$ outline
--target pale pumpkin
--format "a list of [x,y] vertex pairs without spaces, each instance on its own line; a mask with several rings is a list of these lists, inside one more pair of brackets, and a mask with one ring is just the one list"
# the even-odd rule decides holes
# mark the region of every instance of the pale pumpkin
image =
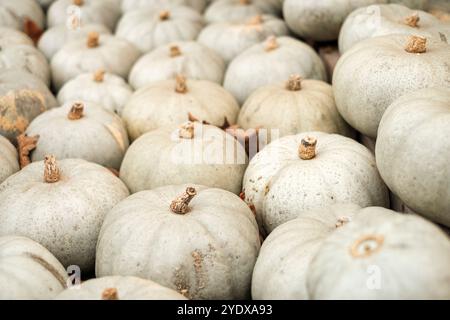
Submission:
[[318,80],[303,80],[299,75],[292,75],[288,81],[262,87],[253,92],[246,101],[241,110],[237,122],[240,128],[247,129],[251,129],[262,128],[267,130],[268,141],[281,137],[307,131],[321,131],[329,133],[337,133],[347,136],[354,136],[354,133],[341,117],[338,112],[335,103],[332,88],[329,84]]
[[0,73],[1,73],[7,70],[24,70],[38,77],[48,86],[50,85],[50,68],[46,58],[38,49],[28,44],[22,44],[18,45],[9,45],[6,47],[1,47],[0,54]]
[[148,52],[157,47],[175,41],[187,41],[196,39],[203,26],[203,18],[199,13],[189,7],[177,6],[168,6],[160,9],[144,8],[128,12],[123,15],[117,27],[116,35],[129,41],[134,44],[137,48],[143,52]]
[[345,120],[353,127],[368,137],[375,138],[377,134],[377,129],[382,116],[387,107],[396,99],[405,94],[414,92],[422,88],[438,86],[448,86],[450,82],[450,45],[437,39],[403,35],[389,35],[364,40],[354,46],[340,58],[334,71],[333,80],[333,89],[338,110]]
[[283,81],[289,77],[293,73],[299,74],[302,78],[321,80],[325,81],[327,77],[324,65],[317,53],[309,46],[305,43],[290,37],[282,37],[276,38],[271,36],[264,42],[254,45],[247,49],[239,55],[230,63],[225,76],[224,87],[234,95],[238,102],[242,104],[254,90],[262,86]]
[[38,47],[44,54],[50,61],[54,55],[67,43],[76,40],[86,39],[90,32],[96,32],[100,34],[109,34],[111,33],[107,27],[103,25],[99,24],[81,24],[80,26],[73,28],[69,28],[65,25],[58,25],[50,28],[45,31],[40,38],[38,43]]
[[45,84],[37,77],[25,71],[15,70],[0,72],[0,134],[4,136],[14,143],[17,136],[25,131],[30,121],[44,111],[57,106],[57,101]]
[[195,10],[201,14],[206,6],[208,0],[122,0],[122,11],[125,12],[143,8],[160,9],[168,5],[180,6],[184,6],[189,7]]
[[135,61],[140,57],[140,51],[127,41],[110,35],[100,34],[96,32],[92,32],[84,39],[72,41],[63,46],[53,57],[51,61],[51,66],[54,86],[59,90],[63,84],[82,73],[90,72],[94,72],[100,69],[116,74],[122,78],[126,79]]
[[375,164],[375,158],[369,150],[352,139],[335,134],[329,134],[321,132],[306,132],[295,135],[283,137],[269,144],[250,161],[243,180],[243,190],[246,202],[255,208],[257,219],[261,229],[269,233],[277,226],[298,216],[299,212],[312,209],[325,207],[335,203],[355,203],[362,207],[375,206],[389,206],[387,189],[380,177]]
[[53,155],[58,159],[62,159],[79,158],[102,165],[108,168],[119,169],[124,155],[129,144],[126,129],[120,117],[96,104],[88,102],[67,102],[62,106],[48,111],[35,118],[30,124],[25,133],[31,137],[35,136],[39,137],[31,157],[32,161],[37,161],[44,160],[45,156],[49,154]]
[[368,38],[379,36],[394,34],[411,34],[429,37],[440,37],[441,34],[450,40],[450,24],[444,24],[437,18],[430,14],[423,11],[412,10],[404,6],[395,4],[389,5],[375,5],[358,9],[353,12],[348,16],[343,25],[339,35],[339,50],[342,54],[357,43]]
[[31,25],[37,28],[41,31],[45,28],[45,16],[43,10],[35,0],[0,0],[0,26],[7,27],[13,29],[25,31],[25,33],[30,34],[26,31],[32,31],[28,29]]
[[120,178],[125,182],[132,193],[171,184],[194,183],[222,189],[238,194],[241,189],[241,184],[246,165],[246,159],[245,149],[229,134],[217,127],[196,122],[186,122],[177,129],[170,127],[161,128],[144,134],[132,144],[125,155],[120,171]]
[[102,70],[98,70],[93,73],[85,73],[79,75],[65,84],[58,93],[58,101],[62,104],[71,101],[77,100],[93,102],[100,105],[104,108],[110,111],[115,112],[120,115],[124,106],[133,94],[133,90],[126,82],[123,78],[111,73],[106,73]]
[[386,111],[380,124],[376,146],[376,157],[381,176],[392,191],[411,209],[427,218],[450,227],[450,190],[449,186],[450,176],[450,140],[450,90],[448,86],[440,88],[429,88],[405,95],[395,101]]
[[0,281],[1,285],[0,296],[0,300],[36,300],[51,299],[66,288],[67,274],[64,268],[61,264],[49,251],[39,244],[25,237],[13,236],[0,237]]
[[248,19],[256,15],[265,14],[280,16],[282,5],[282,0],[219,0],[213,2],[207,9],[204,14],[207,22],[240,22]]
[[280,36],[287,35],[289,32],[283,20],[270,15],[257,15],[248,19],[237,22],[224,22],[211,24],[204,28],[198,37],[198,41],[208,47],[217,51],[227,63],[251,46],[259,43],[264,40],[269,36]]
[[114,30],[116,24],[119,18],[121,13],[119,5],[116,0],[57,0],[52,3],[47,12],[47,25],[51,27],[59,25],[70,26],[78,26],[81,21],[88,24],[92,23],[97,24],[101,24],[105,26],[110,30]]
[[187,300],[184,296],[175,291],[162,286],[150,280],[129,276],[108,276],[106,277],[91,279],[84,282],[78,286],[74,286],[67,289],[62,292],[55,297],[56,300]]
[[194,41],[180,41],[161,46],[149,53],[141,57],[134,65],[130,73],[129,80],[130,84],[136,89],[138,89],[162,80],[174,79],[179,73],[190,79],[201,80],[206,80],[222,84],[225,71],[225,63],[220,55],[213,49]]
[[307,274],[307,287],[312,299],[443,299],[450,300],[450,242],[448,237],[435,225],[415,215],[407,215],[397,214],[390,210],[379,208],[365,208],[350,223],[332,233],[323,243],[309,266]]
[[239,110],[239,106],[233,96],[216,83],[202,80],[187,80],[182,76],[178,76],[177,79],[161,81],[143,88],[135,92],[123,109],[122,116],[124,120],[131,139],[134,140],[146,132],[165,126],[176,126],[188,120],[189,120],[189,113],[196,118],[217,126],[222,126],[226,119],[228,123],[235,124]]
[[20,170],[18,159],[18,154],[14,146],[10,143],[8,139],[0,135],[0,184],[8,177],[16,172]]
[[55,0],[37,0],[37,1],[41,6],[43,9],[47,9]]
[[329,207],[301,212],[298,217],[279,226],[264,240],[253,272],[252,283],[252,298],[256,300],[288,300],[299,299],[304,300],[309,298],[307,287],[307,272],[309,264],[316,254],[324,240],[337,229],[351,222],[356,215],[368,209],[362,209],[354,204],[336,204]]
[[428,11],[439,19],[444,22],[450,23],[450,2],[446,0],[430,0],[429,6],[427,7]]
[[120,201],[129,195],[125,185],[107,169],[99,165],[79,159],[67,159],[56,162],[54,156],[47,156],[45,161],[35,162],[28,165],[16,174],[11,176],[0,185],[0,236],[9,235],[18,235],[25,236],[42,244],[65,266],[76,265],[80,267],[82,273],[93,269],[95,261],[95,247],[102,222],[106,213]]
[[23,45],[35,46],[32,40],[24,33],[20,31],[13,29],[4,27],[0,27],[0,51],[10,46]]
[[190,184],[186,185],[167,186],[134,194],[120,203],[108,214],[102,227],[97,248],[96,269],[96,276],[119,275],[130,275],[150,279],[162,285],[176,290],[191,299],[249,299],[251,276],[260,246],[258,230],[253,214],[246,204],[237,196],[224,190]]

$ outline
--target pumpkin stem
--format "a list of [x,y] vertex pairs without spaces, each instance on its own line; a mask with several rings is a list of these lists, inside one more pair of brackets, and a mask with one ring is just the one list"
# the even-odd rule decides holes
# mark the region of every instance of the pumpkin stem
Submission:
[[39,135],[31,136],[26,135],[28,134],[23,133],[17,137],[18,146],[19,160],[20,165],[21,169],[31,163],[30,156],[31,151],[33,151],[36,147],[39,137]]
[[335,226],[337,228],[344,226],[345,224],[351,221],[351,218],[347,216],[343,216],[338,218],[336,223]]
[[72,1],[74,5],[78,6],[82,6],[84,4],[84,0],[74,0]]
[[425,53],[426,51],[426,46],[427,40],[425,37],[415,36],[414,35],[409,37],[405,49],[408,53]]
[[416,12],[411,15],[405,18],[404,21],[405,24],[411,27],[416,28],[418,27],[418,23],[420,20],[419,14]]
[[174,46],[171,46],[169,50],[170,50],[170,57],[176,57],[181,55],[182,54],[180,48],[176,45],[172,45]]
[[253,26],[260,25],[264,22],[263,21],[262,15],[257,15],[253,17],[248,20],[247,25]]
[[160,20],[168,20],[170,17],[170,11],[166,10],[164,10],[160,12],[159,15]]
[[290,76],[286,86],[287,89],[291,91],[297,91],[301,90],[302,86],[301,85],[301,79],[300,75],[296,74]]
[[118,290],[115,288],[106,288],[102,293],[101,299],[104,300],[119,300],[118,294]]
[[277,40],[275,36],[270,36],[266,39],[265,44],[265,50],[268,52],[277,49],[279,45],[278,44]]
[[186,78],[182,75],[177,75],[176,78],[176,82],[175,91],[178,93],[185,93],[188,91],[186,83]]
[[301,140],[301,143],[299,149],[299,157],[303,160],[309,160],[314,158],[316,154],[316,148],[317,140],[316,138],[307,136]]
[[251,4],[251,0],[239,0],[239,4],[242,5],[250,5]]
[[94,31],[93,32],[89,32],[88,37],[87,44],[88,48],[94,48],[99,46],[99,33]]
[[170,208],[173,213],[180,214],[185,214],[189,211],[189,207],[188,206],[190,202],[197,193],[195,188],[193,187],[187,187],[185,193],[184,193],[171,202]]
[[52,155],[46,155],[44,161],[44,181],[47,183],[54,183],[59,181],[60,179],[60,171],[57,165],[55,157]]
[[380,235],[365,235],[356,240],[351,247],[350,250],[351,255],[356,258],[364,258],[369,256],[375,253],[380,250],[384,241],[384,237]]
[[68,119],[71,120],[78,120],[82,118],[83,117],[84,105],[81,103],[74,103],[71,108],[68,114]]
[[93,76],[93,80],[96,82],[103,82],[104,80],[105,71],[102,69],[100,69],[96,71]]
[[179,131],[179,138],[186,139],[192,139],[194,136],[194,123],[190,121],[188,121],[180,126]]

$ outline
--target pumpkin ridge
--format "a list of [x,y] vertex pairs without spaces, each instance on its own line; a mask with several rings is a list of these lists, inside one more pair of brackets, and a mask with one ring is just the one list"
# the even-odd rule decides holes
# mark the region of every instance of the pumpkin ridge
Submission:
[[48,271],[55,277],[62,286],[64,288],[68,287],[67,286],[66,282],[63,276],[50,264],[46,261],[40,257],[30,252],[25,252],[24,254],[29,257]]

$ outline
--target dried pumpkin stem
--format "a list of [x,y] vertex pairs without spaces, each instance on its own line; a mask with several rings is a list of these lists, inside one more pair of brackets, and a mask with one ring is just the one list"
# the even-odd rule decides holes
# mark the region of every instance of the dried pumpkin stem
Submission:
[[188,91],[186,82],[186,78],[182,75],[177,75],[176,78],[176,82],[175,91],[178,93],[185,93]]
[[381,249],[382,245],[384,242],[384,237],[380,235],[365,235],[356,240],[351,247],[350,250],[351,255],[356,258],[364,258],[369,256],[377,252]]
[[316,149],[317,139],[313,137],[306,137],[301,140],[301,141],[299,149],[299,157],[304,160],[309,160],[314,158],[316,154]]
[[31,163],[30,156],[31,151],[33,151],[36,147],[39,137],[39,135],[31,136],[29,136],[24,133],[17,137],[18,147],[19,159],[20,167],[23,168],[29,164]]
[[242,5],[250,5],[251,4],[251,0],[239,0],[239,4]]
[[290,76],[286,86],[287,89],[291,91],[297,91],[301,90],[302,87],[301,84],[302,79],[301,79],[300,75],[296,74]]
[[173,213],[180,214],[185,214],[190,211],[188,206],[190,202],[197,193],[195,188],[191,187],[187,187],[185,193],[173,200],[170,206],[170,208]]
[[194,136],[194,123],[190,121],[188,121],[180,126],[179,131],[179,138],[188,139],[192,139]]
[[275,36],[271,36],[267,38],[265,42],[265,50],[267,51],[271,51],[277,49],[279,45],[278,44],[277,40]]
[[248,20],[247,25],[252,25],[256,26],[257,25],[261,25],[263,22],[263,17],[261,15],[257,15],[253,17]]
[[103,82],[104,80],[105,71],[102,69],[100,69],[95,72],[93,76],[93,80],[96,82]]
[[427,39],[425,37],[415,36],[410,36],[406,45],[405,50],[409,53],[417,53],[415,54],[421,53],[425,53],[427,49],[426,48]]
[[170,57],[176,57],[181,55],[182,54],[180,48],[176,45],[172,45],[174,46],[171,46],[169,50],[170,50],[170,54],[169,52]]
[[44,161],[44,181],[47,183],[54,183],[59,181],[60,179],[60,171],[57,165],[55,157],[52,155],[46,155]]
[[84,0],[74,0],[72,1],[74,5],[78,6],[82,6],[84,4]]
[[88,36],[87,43],[88,48],[94,48],[99,46],[99,33],[97,32],[89,32]]
[[102,293],[101,299],[104,300],[119,300],[118,291],[116,288],[106,288]]
[[344,226],[345,224],[351,221],[351,218],[347,216],[343,216],[338,218],[336,223],[335,226],[337,228]]
[[168,20],[170,17],[170,11],[166,10],[164,10],[160,12],[159,15],[160,20]]
[[404,23],[409,26],[414,28],[418,28],[419,27],[418,24],[420,20],[419,14],[416,12],[411,15],[407,17],[404,19]]
[[71,108],[68,114],[68,119],[71,120],[78,120],[82,118],[83,117],[84,105],[81,103],[74,103]]

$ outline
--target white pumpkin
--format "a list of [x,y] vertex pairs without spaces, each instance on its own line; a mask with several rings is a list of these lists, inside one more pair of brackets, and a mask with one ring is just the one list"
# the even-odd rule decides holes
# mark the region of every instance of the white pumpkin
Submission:
[[212,2],[205,12],[205,18],[207,22],[240,22],[248,19],[256,15],[265,14],[280,16],[282,5],[282,1],[278,0],[220,0]]
[[378,208],[368,208],[361,211],[350,223],[332,233],[323,243],[318,252],[310,264],[307,274],[307,286],[311,298],[318,299],[450,299],[450,242],[448,237],[435,225],[415,215],[402,215],[386,209]]
[[122,116],[124,120],[131,139],[134,140],[146,132],[165,126],[176,126],[188,120],[189,120],[189,113],[197,119],[204,121],[217,126],[222,126],[226,119],[228,123],[235,124],[239,111],[239,106],[233,96],[216,83],[202,80],[187,80],[182,76],[178,76],[176,79],[157,82],[141,89],[135,92],[123,109]]
[[10,143],[8,139],[0,135],[0,184],[8,177],[20,170],[18,159],[18,154],[14,146]]
[[62,104],[71,101],[77,100],[93,102],[112,112],[115,112],[120,115],[124,106],[133,94],[133,90],[126,82],[123,78],[111,73],[106,73],[102,70],[98,70],[93,73],[83,73],[68,81],[61,89],[58,93],[58,101]]
[[423,10],[427,8],[430,0],[387,0],[388,3],[398,4],[406,6],[413,9],[419,9]]
[[202,80],[206,80],[222,84],[225,71],[225,63],[220,55],[206,46],[194,41],[184,41],[180,42],[176,42],[161,46],[140,58],[134,65],[130,73],[129,80],[130,84],[136,89],[138,89],[162,80],[174,79],[178,74],[182,74],[190,79]]
[[89,33],[94,32],[101,34],[109,34],[111,33],[107,27],[103,25],[99,24],[82,24],[81,26],[74,28],[69,28],[64,25],[58,25],[50,28],[45,31],[40,38],[38,43],[38,47],[44,54],[50,61],[54,55],[67,43],[76,40],[86,39]]
[[82,272],[88,272],[93,269],[95,260],[95,250],[97,239],[103,219],[107,212],[120,201],[129,195],[125,185],[107,169],[95,164],[79,159],[67,159],[56,162],[54,156],[47,156],[45,161],[35,162],[28,165],[16,174],[11,176],[0,185],[0,236],[9,235],[18,235],[25,236],[40,243],[53,253],[64,266],[75,265],[79,266]]
[[247,129],[263,128],[267,130],[267,135],[269,139],[274,139],[285,136],[307,131],[321,131],[329,133],[337,133],[348,136],[354,136],[354,132],[345,122],[339,114],[335,105],[333,93],[331,85],[318,80],[303,80],[299,75],[292,75],[289,80],[276,84],[261,87],[252,93],[246,101],[241,110],[237,122],[240,128]]
[[152,9],[160,9],[168,5],[179,6],[184,6],[189,7],[195,10],[201,14],[206,6],[208,0],[122,0],[122,11],[125,13],[132,10],[149,8]]
[[13,236],[0,237],[0,281],[1,285],[0,296],[0,300],[39,300],[50,299],[66,288],[67,274],[64,268],[61,264],[49,251],[39,244],[25,237]]
[[427,37],[439,37],[440,33],[450,39],[450,24],[444,24],[439,19],[432,15],[423,11],[415,11],[401,5],[393,4],[388,5],[375,5],[358,9],[354,11],[348,16],[343,25],[339,35],[339,50],[342,54],[357,43],[368,38],[379,36],[394,34],[412,34]]
[[27,136],[39,136],[36,146],[32,153],[31,157],[32,161],[37,161],[44,160],[47,154],[52,154],[58,159],[62,159],[79,158],[102,165],[108,168],[119,169],[124,155],[129,144],[126,129],[120,117],[96,104],[88,102],[68,102],[62,106],[45,112],[34,119],[30,124],[26,131]]
[[377,170],[374,157],[369,150],[352,139],[338,135],[319,132],[306,132],[295,135],[283,137],[269,144],[250,161],[243,180],[243,190],[246,202],[255,208],[258,222],[262,229],[269,233],[277,226],[298,216],[299,212],[316,208],[322,208],[335,203],[355,203],[362,207],[375,206],[388,206],[389,202],[387,190]]
[[132,11],[125,13],[117,26],[116,36],[126,39],[132,43],[143,52],[148,52],[157,47],[175,41],[187,41],[196,39],[203,26],[203,18],[199,13],[189,7],[179,6],[169,6],[159,9],[145,8]]
[[167,186],[152,190],[140,192],[129,197],[120,203],[108,214],[102,227],[97,248],[96,276],[117,275],[131,275],[152,280],[162,285],[176,290],[191,299],[249,299],[251,276],[260,245],[258,229],[252,212],[238,196],[224,190],[195,185]]
[[289,77],[293,73],[299,74],[302,78],[321,80],[326,81],[327,76],[323,62],[314,50],[306,44],[293,38],[287,37],[282,37],[276,38],[271,36],[265,42],[254,45],[243,52],[239,55],[230,63],[225,76],[224,87],[234,95],[238,102],[242,104],[253,91],[262,86],[283,81]]
[[37,1],[41,6],[43,9],[47,9],[55,0],[37,0]]
[[0,134],[4,136],[14,143],[16,137],[25,131],[30,121],[38,115],[46,110],[57,106],[57,101],[46,85],[36,76],[28,72],[20,70],[8,70],[0,73]]
[[114,30],[116,24],[119,18],[121,13],[119,5],[116,0],[55,0],[49,8],[47,12],[47,25],[51,27],[59,25],[64,25],[68,27],[78,26],[81,22],[89,24],[101,24],[105,26],[110,30]]
[[215,126],[201,124],[197,122],[186,122],[180,128],[175,130],[171,127],[161,128],[144,134],[131,145],[125,156],[120,169],[120,177],[127,185],[132,193],[171,184],[194,183],[227,190],[239,194],[247,159],[244,148],[229,134]]
[[376,146],[376,157],[381,176],[392,191],[411,209],[427,218],[450,227],[450,190],[449,186],[450,176],[450,142],[448,138],[450,134],[450,90],[448,86],[440,88],[427,88],[403,96],[395,101],[386,111],[380,124]]
[[43,11],[41,7],[37,4],[35,0],[0,0],[0,26],[8,27],[13,29],[27,31],[26,28],[27,22],[30,22],[41,30],[43,30],[45,26],[45,16]]
[[8,45],[7,47],[0,50],[0,72],[4,72],[6,70],[23,70],[33,74],[41,79],[47,86],[50,85],[50,68],[44,55],[36,48],[27,44],[20,45]]
[[24,33],[20,31],[13,29],[4,27],[0,27],[0,51],[10,46],[25,45],[34,46],[34,44],[32,40]]
[[54,86],[59,90],[63,84],[82,73],[94,72],[102,68],[106,72],[114,73],[123,78],[126,79],[134,63],[140,57],[140,52],[132,44],[125,40],[109,35],[94,33],[89,33],[88,38],[72,41],[63,46],[53,57],[51,61],[51,66]]
[[336,204],[329,207],[301,212],[298,217],[279,226],[264,240],[253,272],[252,283],[252,299],[258,300],[309,299],[307,287],[307,272],[309,264],[316,254],[324,240],[337,229],[351,222],[354,217],[361,212],[375,210],[371,208],[362,209],[354,204]]
[[224,22],[211,24],[204,28],[198,37],[198,41],[208,47],[217,51],[227,63],[251,46],[259,43],[264,40],[269,36],[280,36],[287,35],[289,32],[283,20],[270,15],[256,15],[247,20],[236,22]]
[[346,121],[353,127],[368,137],[375,138],[377,134],[377,129],[382,116],[387,107],[396,99],[405,94],[413,92],[422,88],[438,86],[448,86],[450,82],[450,45],[437,39],[403,35],[388,35],[365,40],[355,45],[339,59],[333,74],[333,89],[338,110]]

